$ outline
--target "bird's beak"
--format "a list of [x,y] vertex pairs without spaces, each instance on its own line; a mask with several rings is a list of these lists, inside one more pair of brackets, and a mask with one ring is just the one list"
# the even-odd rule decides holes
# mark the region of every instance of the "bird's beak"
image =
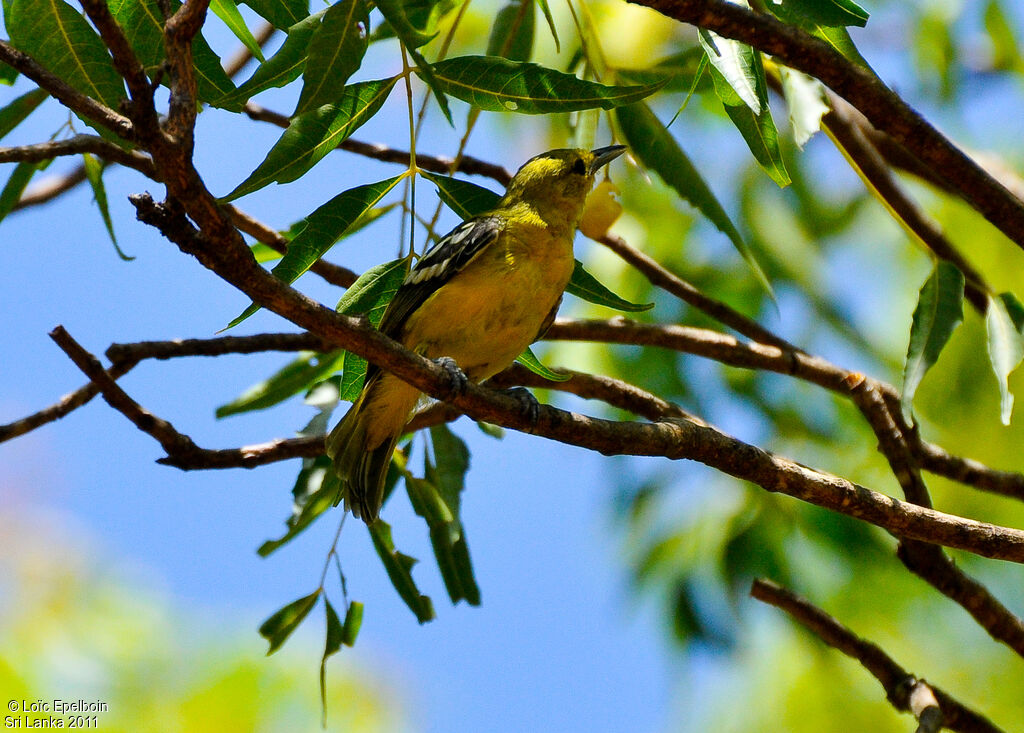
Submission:
[[595,156],[590,166],[590,175],[595,174],[600,168],[609,163],[623,153],[627,148],[623,145],[614,145],[595,149],[591,152]]

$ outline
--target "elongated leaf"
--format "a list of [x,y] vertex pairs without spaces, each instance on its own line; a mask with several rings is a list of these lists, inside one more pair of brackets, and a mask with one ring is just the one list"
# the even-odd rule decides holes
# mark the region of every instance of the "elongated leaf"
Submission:
[[556,52],[560,54],[560,42],[558,37],[556,25],[549,5],[548,0],[536,0],[541,9],[544,16],[556,48]]
[[353,647],[360,629],[364,613],[364,607],[362,603],[357,601],[352,601],[349,605],[347,610],[342,629],[341,642],[346,646]]
[[309,15],[309,0],[242,0],[258,14],[277,28],[283,30],[290,28],[304,19]]
[[432,602],[429,597],[421,594],[412,577],[411,570],[417,559],[398,552],[395,548],[390,525],[379,519],[368,527],[374,546],[394,587],[421,624],[432,620],[435,616]]
[[229,29],[235,36],[262,64],[265,60],[262,49],[252,34],[241,15],[234,0],[210,0],[209,8]]
[[801,72],[785,67],[779,67],[784,96],[788,107],[790,124],[795,144],[801,149],[812,136],[821,129],[821,118],[830,111],[823,85],[819,81]]
[[436,184],[439,198],[462,219],[468,219],[486,212],[495,208],[500,200],[501,196],[487,188],[465,181],[424,171],[420,171],[426,178]]
[[319,27],[315,29],[308,51],[309,55],[303,74],[304,84],[294,114],[298,116],[327,104],[333,104],[343,97],[345,84],[349,78],[359,67],[367,47],[368,19],[368,9],[363,0],[341,0],[327,10]]
[[442,424],[430,428],[431,442],[436,463],[433,467],[435,485],[454,516],[460,515],[460,496],[465,487],[465,477],[470,465],[470,452],[464,441],[446,425]]
[[244,393],[234,400],[217,408],[215,413],[218,418],[269,408],[299,393],[307,390],[318,382],[322,381],[342,367],[343,357],[341,350],[322,354],[307,351],[302,353],[295,359],[273,375],[247,389]]
[[489,56],[499,56],[516,61],[528,61],[532,56],[535,22],[534,0],[513,1],[501,8],[495,16],[488,42],[486,53]]
[[[157,0],[107,0],[111,12],[122,28],[131,46],[151,77],[161,69],[165,59],[163,40],[164,17]],[[200,100],[220,107],[219,100],[232,92],[235,87],[222,68],[219,57],[199,33],[191,44],[196,75],[197,93]],[[182,4],[177,0],[167,0],[169,9],[174,14]],[[235,110],[241,109],[241,104],[224,107]]]
[[654,303],[636,304],[622,298],[611,291],[597,280],[594,276],[587,272],[580,261],[576,259],[574,270],[569,283],[566,288],[566,292],[592,303],[627,312],[640,312],[649,310],[654,307]]
[[322,717],[322,727],[326,729],[327,705],[326,678],[326,663],[328,658],[339,651],[344,639],[344,630],[337,614],[329,600],[325,594],[325,621],[326,625],[325,638],[325,646],[321,661],[319,678],[320,686]]
[[0,62],[0,85],[11,86],[17,80],[19,73],[17,70],[3,62]]
[[809,26],[829,26],[834,27],[853,26],[864,27],[870,14],[851,0],[775,0],[765,4],[768,9],[784,21],[807,28]]
[[310,42],[326,11],[322,11],[303,20],[288,29],[287,38],[275,54],[257,68],[251,76],[233,92],[221,99],[219,103],[226,107],[243,104],[252,97],[267,89],[282,87],[297,79],[305,68]]
[[548,380],[558,382],[570,380],[572,375],[556,372],[544,365],[534,353],[530,347],[529,347],[515,360],[531,371]]
[[277,611],[260,626],[259,633],[268,640],[270,646],[267,653],[269,655],[276,651],[305,618],[315,605],[322,589],[318,589],[312,593],[294,601]]
[[711,73],[716,93],[733,123],[740,132],[758,163],[781,188],[791,183],[778,143],[778,132],[772,117],[768,101],[766,80],[760,52],[732,40],[715,37],[709,32],[701,30],[700,37],[711,63]]
[[14,129],[49,96],[43,89],[35,89],[18,97],[0,109],[0,140]]
[[638,86],[608,86],[593,82],[581,80],[574,76],[533,64],[488,56],[462,56],[434,63],[434,74],[441,89],[448,94],[486,111],[510,111],[527,114],[571,111],[595,108],[609,109],[633,103],[661,89],[662,83]]
[[85,153],[83,157],[83,165],[87,179],[93,192],[95,202],[116,252],[121,259],[127,261],[136,259],[124,253],[118,244],[111,219],[106,192],[102,177],[104,165],[92,155]]
[[807,30],[813,35],[825,41],[849,60],[873,71],[867,61],[860,53],[856,47],[846,27],[840,27],[821,25],[811,25]]
[[771,285],[750,249],[707,184],[678,143],[647,106],[642,103],[619,108],[615,112],[618,123],[632,152],[648,168],[654,171],[685,200],[691,203],[727,236],[744,259],[768,294],[772,295]]
[[294,500],[292,514],[286,521],[287,530],[279,539],[265,541],[256,551],[261,557],[265,557],[289,542],[311,525],[315,520],[339,501],[341,497],[341,483],[331,464],[330,459],[325,456],[320,456],[313,460],[305,459],[292,490]]
[[995,297],[989,297],[986,312],[986,326],[989,358],[999,385],[1001,401],[1001,420],[1004,425],[1009,425],[1015,396],[1009,391],[1008,377],[1019,365],[1024,357],[1024,308],[1012,293],[1007,292]]
[[0,222],[14,209],[38,168],[38,163],[22,162],[16,165],[0,193]]
[[415,48],[408,48],[407,52],[414,62],[417,73],[425,84],[429,87],[442,112],[450,126],[455,127],[448,101],[443,88],[438,80],[433,66]]
[[[428,21],[428,17],[411,17],[406,4],[403,0],[377,0],[376,5],[396,34],[403,42],[407,49],[416,49],[430,41],[436,35],[436,31],[430,26],[434,25]],[[416,21],[425,22],[425,25],[416,25]],[[437,4],[432,2],[431,8]]]
[[324,105],[294,119],[257,168],[223,200],[230,201],[257,190],[272,182],[285,183],[293,181],[303,175],[376,113],[383,104],[398,78],[361,82],[346,87],[336,104]]
[[904,379],[902,395],[902,407],[905,419],[912,422],[912,400],[918,386],[926,373],[936,361],[952,333],[963,320],[962,304],[965,280],[959,269],[946,261],[939,261],[935,269],[921,288],[917,305],[913,314],[908,350],[904,370]]
[[116,110],[120,101],[126,97],[124,85],[103,42],[81,13],[61,0],[12,0],[5,20],[12,45],[28,54],[77,90]]
[[991,44],[992,57],[991,61],[993,69],[1004,70],[1012,70],[1021,68],[1021,58],[1019,45],[1013,22],[1007,14],[1000,0],[988,0],[985,6],[984,17],[984,26]]

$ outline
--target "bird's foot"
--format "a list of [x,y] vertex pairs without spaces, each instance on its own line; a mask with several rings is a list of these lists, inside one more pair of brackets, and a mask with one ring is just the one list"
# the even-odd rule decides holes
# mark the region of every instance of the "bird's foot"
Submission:
[[456,397],[464,394],[468,386],[469,381],[464,372],[460,369],[455,360],[449,357],[444,356],[434,360],[435,363],[445,371],[449,379],[452,396]]
[[523,387],[514,387],[500,391],[508,396],[513,398],[520,403],[522,409],[527,415],[529,419],[531,428],[536,427],[539,420],[540,405],[535,396],[527,389]]

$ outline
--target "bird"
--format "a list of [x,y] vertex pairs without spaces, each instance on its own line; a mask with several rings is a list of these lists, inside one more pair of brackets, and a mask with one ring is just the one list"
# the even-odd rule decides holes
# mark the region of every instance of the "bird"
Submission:
[[[385,311],[378,329],[420,355],[438,361],[454,378],[481,383],[512,364],[552,323],[575,265],[572,242],[597,172],[625,151],[625,146],[613,145],[594,149],[556,149],[536,155],[519,168],[494,209],[465,220],[427,250],[410,270]],[[326,449],[341,484],[346,507],[370,526],[377,520],[384,498],[384,484],[395,446],[422,394],[400,378],[371,364],[357,400],[327,438]]]

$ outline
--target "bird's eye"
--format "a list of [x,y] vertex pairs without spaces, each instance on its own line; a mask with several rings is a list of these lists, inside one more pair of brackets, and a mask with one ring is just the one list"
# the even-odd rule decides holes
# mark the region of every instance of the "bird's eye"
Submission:
[[582,159],[576,159],[573,164],[572,168],[572,172],[576,174],[583,175],[586,173],[586,165]]

